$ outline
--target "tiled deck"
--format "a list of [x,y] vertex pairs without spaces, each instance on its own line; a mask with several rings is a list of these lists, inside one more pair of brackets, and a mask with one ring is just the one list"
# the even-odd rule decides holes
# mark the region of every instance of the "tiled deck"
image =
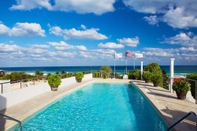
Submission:
[[[148,84],[143,82],[144,81],[138,81],[132,80],[132,81],[151,101],[160,112],[166,122],[170,125],[171,125],[186,114],[191,111],[197,113],[197,105],[193,103],[186,100],[178,100],[176,97],[175,93],[171,93],[168,91],[162,88],[158,87],[153,87],[152,84]],[[125,82],[127,83],[131,80],[127,80],[99,79],[90,79],[92,80],[84,81],[81,83],[75,83],[68,86],[64,88],[59,88],[58,92],[53,92],[51,91],[38,96],[23,102],[19,104],[9,108],[4,111],[0,111],[3,113],[9,116],[11,116],[17,119],[21,120],[25,118],[41,108],[64,95],[69,93],[79,88],[83,85],[93,81],[100,81]],[[191,116],[190,116],[182,122],[177,125],[175,129],[177,130],[175,131],[196,131],[195,118],[192,114]],[[0,126],[1,126],[0,130],[4,130],[16,123],[10,120],[4,119],[1,118],[0,122]],[[6,126],[3,126],[5,122],[6,122]]]
[[[169,91],[159,87],[153,87],[153,85],[149,83],[144,83],[144,81],[133,81],[133,82],[150,100],[154,105],[160,112],[164,119],[167,123],[169,126],[173,124],[184,116],[189,112],[192,111],[196,113],[197,113],[197,105],[187,100],[178,100],[176,96],[176,93],[170,93]],[[175,126],[176,131],[196,131],[196,117],[195,119],[194,115],[190,115],[180,123]]]

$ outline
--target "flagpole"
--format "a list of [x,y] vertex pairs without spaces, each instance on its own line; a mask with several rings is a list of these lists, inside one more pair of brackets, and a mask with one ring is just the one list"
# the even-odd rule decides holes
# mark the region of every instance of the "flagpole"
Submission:
[[127,73],[127,56],[126,58],[126,75]]

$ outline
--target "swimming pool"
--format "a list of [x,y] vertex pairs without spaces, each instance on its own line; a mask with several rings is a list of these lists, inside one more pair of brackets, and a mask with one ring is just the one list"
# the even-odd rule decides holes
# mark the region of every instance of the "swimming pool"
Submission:
[[91,83],[72,93],[54,102],[30,117],[26,119],[23,123],[23,131],[55,131],[53,130],[62,131],[88,131],[92,130],[97,131],[160,131],[165,131],[167,128],[167,126],[149,102],[133,84],[117,83]]

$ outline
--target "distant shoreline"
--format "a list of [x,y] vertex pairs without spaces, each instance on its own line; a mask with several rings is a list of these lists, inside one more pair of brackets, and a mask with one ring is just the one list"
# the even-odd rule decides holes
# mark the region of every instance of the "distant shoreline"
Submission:
[[[109,67],[115,66],[113,65],[89,65],[85,66],[85,65],[80,66],[74,65],[76,66],[72,65],[67,65],[69,66],[12,66],[14,67],[10,66],[4,67],[0,67],[0,69],[3,68],[23,68],[36,67],[34,68],[39,67],[96,67],[107,66],[111,66]],[[178,67],[181,66],[197,66],[197,65],[173,65]],[[160,65],[160,67],[163,66],[171,66],[169,65]],[[140,67],[142,65],[135,65],[136,67]],[[124,66],[126,65],[114,65],[116,66]],[[129,64],[128,66],[132,66],[132,67],[134,66]],[[147,65],[143,65],[144,67]]]
[[[8,72],[20,72],[31,73],[35,73],[35,71],[37,71],[41,72],[45,74],[51,73],[55,73],[57,72],[61,73],[62,71],[70,73],[81,72],[93,72],[97,71],[102,67],[100,66],[39,66],[35,67],[0,67],[0,70],[4,70]],[[175,65],[174,67],[174,71],[175,75],[179,75],[184,76],[188,74],[195,73],[197,73],[197,66],[192,65],[182,66],[184,65],[179,66]],[[121,75],[125,74],[126,70],[126,66],[124,65],[117,65],[115,68],[116,73]],[[165,70],[168,76],[170,73],[170,68],[169,64],[168,66],[164,65],[166,66],[160,66],[161,70]],[[128,65],[127,67],[127,71],[131,71],[134,70],[134,69],[133,65]],[[135,66],[135,69],[140,69],[142,67],[138,66]],[[112,70],[112,72],[114,72],[114,66],[110,66]],[[146,67],[145,65],[144,68]]]

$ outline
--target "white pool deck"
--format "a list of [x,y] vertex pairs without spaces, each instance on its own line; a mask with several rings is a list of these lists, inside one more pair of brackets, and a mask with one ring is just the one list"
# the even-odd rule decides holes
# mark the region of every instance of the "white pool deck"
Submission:
[[[24,119],[48,104],[57,99],[78,89],[84,85],[95,81],[102,82],[123,82],[128,83],[131,81],[138,87],[153,104],[158,110],[158,111],[169,126],[171,125],[181,118],[189,112],[192,111],[196,113],[197,113],[197,105],[187,100],[178,100],[175,93],[170,93],[169,91],[159,87],[153,87],[153,85],[140,80],[129,80],[109,79],[89,79],[91,80],[84,81],[81,83],[75,83],[70,85],[66,87],[59,88],[59,90],[54,92],[50,91],[35,97],[2,111],[0,112],[6,115],[10,116],[22,121]],[[195,115],[191,115],[177,125],[175,126],[175,130],[178,131],[196,131],[196,118],[193,116]],[[6,130],[15,124],[16,124],[16,122],[11,120],[6,119],[2,117],[0,117],[0,130]],[[142,125],[143,127],[143,122]]]

